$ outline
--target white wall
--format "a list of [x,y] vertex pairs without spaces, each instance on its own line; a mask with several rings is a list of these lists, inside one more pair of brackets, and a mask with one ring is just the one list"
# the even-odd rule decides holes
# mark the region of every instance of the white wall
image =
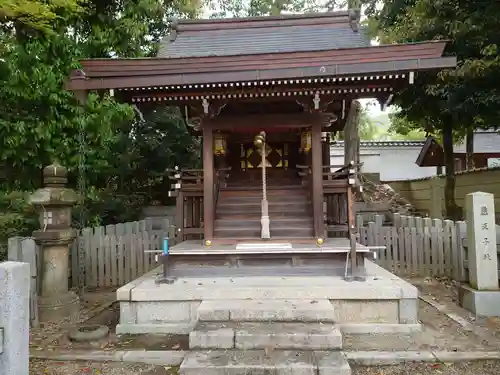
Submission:
[[[495,131],[479,131],[474,134],[474,153],[500,153],[500,134]],[[462,143],[454,146],[454,153],[466,153],[465,140]]]
[[[420,167],[415,163],[421,149],[420,147],[382,147],[364,148],[360,149],[360,160],[363,164],[360,172],[367,173],[380,173],[380,181],[389,181],[404,180],[428,177],[436,175],[436,167]],[[343,147],[332,147],[331,152],[331,165],[344,165],[344,151]]]

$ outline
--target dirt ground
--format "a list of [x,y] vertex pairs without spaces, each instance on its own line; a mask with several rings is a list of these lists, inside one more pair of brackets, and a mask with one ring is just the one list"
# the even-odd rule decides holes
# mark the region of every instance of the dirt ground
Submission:
[[75,320],[66,319],[62,321],[43,323],[39,327],[30,329],[30,350],[53,350],[57,349],[56,342],[59,336],[64,335],[73,327],[78,324],[84,322],[97,315],[101,315],[100,311],[104,309],[116,300],[116,289],[112,289],[104,290],[102,289],[98,291],[89,290],[81,301],[79,315]]
[[[411,337],[407,336],[388,335],[345,337],[345,350],[406,350],[493,351],[500,350],[500,319],[496,318],[484,319],[477,319],[471,314],[457,305],[456,285],[445,279],[413,278],[407,280],[417,286],[425,298],[443,306],[475,327],[474,333],[451,319],[446,315],[424,301],[419,301],[419,318],[423,326],[422,332]],[[125,335],[117,336],[114,331],[119,319],[119,304],[115,303],[90,317],[93,308],[113,302],[114,293],[105,292],[103,293],[90,293],[86,300],[86,307],[81,315],[87,319],[85,324],[96,324],[109,326],[110,335],[101,341],[86,343],[75,343],[68,340],[67,331],[75,324],[69,324],[52,327],[43,334],[44,330],[39,330],[32,334],[32,349],[53,351],[58,349],[93,350],[128,350],[135,349],[158,350],[188,350],[188,335]]]
[[[30,362],[30,375],[139,375],[178,375],[178,368],[172,368],[160,366],[117,363],[87,362],[72,362],[38,361],[39,360]],[[352,375],[403,375],[407,374],[416,375],[496,375],[500,374],[500,362],[492,361],[479,362],[454,364],[421,364],[409,363],[404,365],[396,366],[356,367],[352,369]]]
[[500,374],[500,362],[494,361],[488,361],[486,362],[477,362],[454,364],[423,364],[409,363],[404,365],[383,367],[379,366],[373,367],[360,367],[352,369],[352,375],[405,375],[409,374],[414,375],[496,375]]
[[[448,314],[453,314],[461,320],[461,325],[431,304],[419,300],[419,318],[423,326],[422,333],[414,337],[380,336],[353,338],[346,337],[344,346],[346,350],[432,350],[455,351],[500,351],[500,318],[475,318],[472,314],[458,306],[456,284],[446,279],[426,278],[412,278],[407,280],[418,287],[423,298],[438,306]],[[31,331],[31,351],[80,350],[122,350],[135,349],[158,350],[188,350],[188,335],[115,335],[114,330],[119,320],[119,305],[114,303],[115,290],[88,292],[82,304],[79,323],[107,325],[110,329],[110,335],[99,342],[85,343],[74,343],[68,339],[67,332],[78,323],[66,321],[47,325]],[[112,374],[126,375],[130,374],[171,375],[177,374],[175,369],[153,366],[116,363],[90,363],[60,362],[31,360],[33,370],[30,374],[56,375],[77,374]],[[407,364],[403,366],[359,368],[353,369],[353,375],[389,375],[404,374],[421,375],[434,374],[453,375],[500,374],[500,361],[463,364]]]
[[105,362],[81,362],[32,360],[30,360],[30,371],[29,375],[178,375],[178,368],[174,368],[142,364],[136,364]]

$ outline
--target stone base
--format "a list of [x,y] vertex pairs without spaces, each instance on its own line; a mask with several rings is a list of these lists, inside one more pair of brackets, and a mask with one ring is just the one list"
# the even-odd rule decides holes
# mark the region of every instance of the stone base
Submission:
[[479,316],[500,316],[500,290],[496,291],[479,291],[474,289],[467,285],[462,285],[458,287],[458,293],[460,306],[474,313]]
[[221,304],[229,299],[242,301],[249,300],[267,301],[271,304],[281,301],[293,301],[297,303],[305,301],[323,301],[319,304],[309,304],[311,311],[319,309],[328,301],[333,308],[334,315],[331,319],[342,328],[343,324],[362,325],[362,330],[367,333],[374,327],[390,327],[390,331],[396,333],[400,325],[404,332],[406,326],[418,324],[418,289],[368,260],[366,264],[368,275],[365,282],[347,282],[340,276],[299,276],[207,277],[180,277],[172,284],[156,284],[155,277],[162,269],[156,269],[117,290],[117,299],[120,303],[120,322],[116,330],[118,334],[164,333],[190,333],[196,325],[200,314],[204,314],[203,306]]
[[66,294],[46,297],[41,296],[38,300],[39,314],[39,320],[42,322],[56,321],[68,318],[72,321],[78,319],[79,313],[79,298],[77,294],[72,291],[68,291]]

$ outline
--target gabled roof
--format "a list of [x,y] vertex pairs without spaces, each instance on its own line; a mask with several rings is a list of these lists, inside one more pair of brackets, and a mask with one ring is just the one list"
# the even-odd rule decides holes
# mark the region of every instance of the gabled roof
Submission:
[[437,141],[433,136],[429,136],[426,140],[424,145],[421,150],[416,160],[416,164],[421,167],[436,167],[444,165],[444,151],[441,145]]
[[284,15],[273,17],[261,17],[199,20],[186,20],[175,22],[172,26],[172,33],[161,41],[158,57],[170,58],[185,57],[220,56],[260,54],[291,52],[309,52],[364,47],[370,46],[370,40],[364,29],[360,29],[349,11],[320,13],[296,15]]

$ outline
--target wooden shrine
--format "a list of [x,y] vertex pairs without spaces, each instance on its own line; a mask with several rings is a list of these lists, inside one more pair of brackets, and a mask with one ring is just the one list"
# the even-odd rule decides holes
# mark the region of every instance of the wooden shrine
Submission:
[[347,237],[354,224],[353,193],[356,186],[356,162],[335,166],[330,165],[329,134],[344,130],[354,99],[375,98],[384,106],[389,104],[394,94],[416,80],[420,72],[455,67],[456,58],[443,56],[446,43],[441,41],[409,44],[372,46],[359,23],[359,9],[330,13],[232,19],[184,20],[173,22],[171,34],[162,41],[158,58],[83,60],[81,69],[73,73],[66,87],[84,98],[89,90],[108,90],[118,99],[141,107],[165,103],[179,107],[192,134],[203,138],[203,170],[172,170],[173,193],[177,198],[177,214],[180,236],[184,239],[199,238],[207,246],[265,239],[286,242],[322,244],[327,237]]

